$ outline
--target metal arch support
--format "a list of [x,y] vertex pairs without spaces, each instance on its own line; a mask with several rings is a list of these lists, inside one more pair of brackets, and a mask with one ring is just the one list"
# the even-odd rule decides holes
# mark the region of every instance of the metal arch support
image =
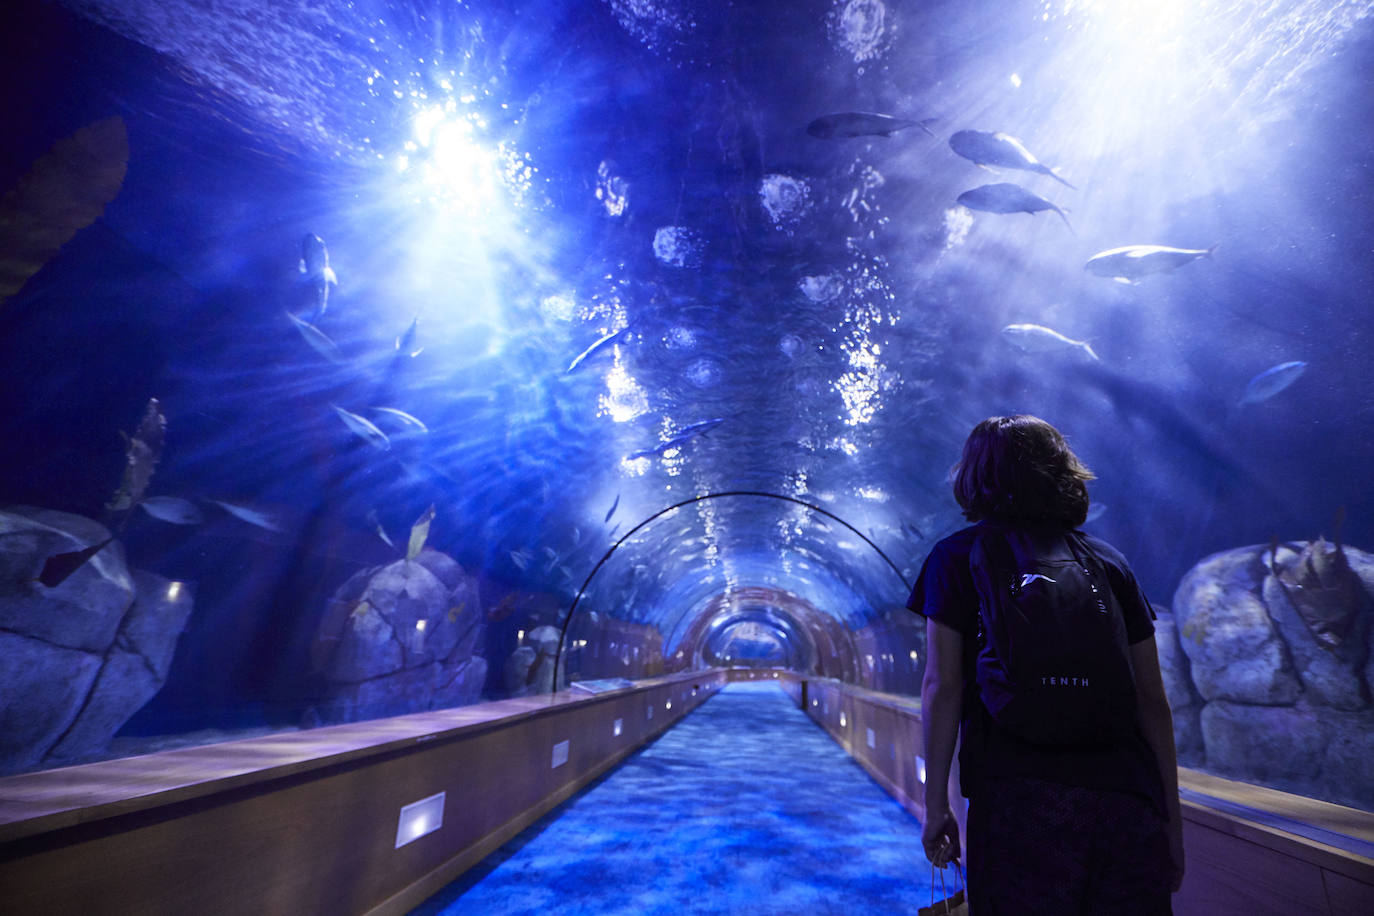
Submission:
[[610,547],[593,568],[580,587],[560,627],[560,636],[554,662],[554,674],[551,693],[557,693],[567,630],[581,600],[594,577],[622,544],[638,531],[663,516],[683,507],[708,500],[731,497],[759,497],[794,503],[838,522],[869,545],[889,565],[908,591],[912,588],[899,568],[870,538],[844,519],[821,507],[794,497],[765,491],[743,490],[733,490],[705,494],[686,499],[658,511],[640,522],[630,529]]

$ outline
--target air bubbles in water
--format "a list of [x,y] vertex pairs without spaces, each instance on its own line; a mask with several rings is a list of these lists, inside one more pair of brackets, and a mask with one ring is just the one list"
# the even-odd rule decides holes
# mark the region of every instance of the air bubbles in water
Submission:
[[891,30],[887,21],[888,11],[882,0],[838,0],[828,18],[832,38],[839,46],[852,55],[855,62],[861,62],[875,58],[883,53],[891,42]]
[[783,174],[768,174],[761,180],[759,191],[760,201],[774,223],[779,228],[797,222],[808,209],[810,192],[806,182]]
[[656,257],[665,264],[677,267],[687,267],[696,265],[699,245],[694,233],[685,227],[677,226],[663,226],[656,231],[653,242],[653,249]]
[[839,277],[832,274],[823,274],[825,275],[805,276],[800,280],[799,286],[804,295],[813,302],[827,302],[837,297],[842,289],[842,282]]
[[801,353],[804,348],[804,343],[797,335],[791,334],[784,334],[779,342],[779,348],[784,355],[790,359],[794,359]]
[[707,388],[712,387],[719,383],[721,375],[720,365],[715,361],[704,357],[692,363],[686,370],[686,376],[689,382],[699,388]]

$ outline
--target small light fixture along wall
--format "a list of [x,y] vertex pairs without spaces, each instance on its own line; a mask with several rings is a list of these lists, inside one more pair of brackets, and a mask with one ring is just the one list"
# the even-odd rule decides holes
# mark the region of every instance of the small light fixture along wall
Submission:
[[442,792],[403,806],[400,811],[394,848],[399,848],[439,829],[442,825],[446,792]]
[[872,749],[876,749],[875,738],[875,733],[873,728],[870,727],[866,729],[866,741],[869,748]]
[[926,780],[926,767],[924,759],[919,755],[915,755],[915,759],[917,778],[923,785]]
[[665,702],[665,709],[667,710],[671,710],[672,706],[672,702],[673,701],[669,700]]
[[839,717],[840,727],[847,727],[847,721],[845,713],[841,712]]
[[613,727],[613,732],[614,736],[618,737],[622,734],[623,728],[623,718],[618,718],[614,720]]
[[552,749],[551,768],[555,769],[567,763],[569,757],[570,743],[569,739],[554,744]]

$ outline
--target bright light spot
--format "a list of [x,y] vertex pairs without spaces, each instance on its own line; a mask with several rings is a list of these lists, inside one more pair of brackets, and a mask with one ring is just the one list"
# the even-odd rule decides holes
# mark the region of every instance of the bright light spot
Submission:
[[649,408],[647,393],[620,363],[618,356],[619,347],[617,347],[617,362],[606,375],[607,393],[599,397],[599,415],[608,415],[616,422],[628,422],[648,412]]
[[884,503],[889,501],[890,497],[888,493],[880,488],[872,487],[859,487],[855,491],[860,497],[880,503]]
[[168,601],[176,601],[181,594],[183,583],[174,581],[168,585],[166,597]]
[[415,629],[419,632],[424,632],[427,625],[427,620],[421,619],[416,621]]
[[1010,83],[1015,88],[1020,88],[1022,84],[1022,80],[1018,74],[1012,73],[1010,76]]
[[910,654],[910,659],[914,664],[918,659],[918,654],[916,650],[912,650],[909,654]]
[[523,641],[526,632],[522,629],[517,631],[517,641]]
[[924,783],[926,779],[926,767],[924,759],[918,755],[915,758],[918,780],[922,783]]
[[575,313],[575,300],[569,295],[558,294],[545,297],[541,302],[541,311],[546,317],[562,321],[570,321]]
[[944,247],[944,251],[948,251],[963,244],[973,224],[973,216],[971,211],[961,205],[945,210],[944,215],[944,225],[946,236]]
[[845,713],[840,713],[839,722],[841,727],[847,727],[847,721]]
[[667,710],[671,710],[672,706],[672,704],[671,700],[670,700],[665,703],[665,709]]
[[425,834],[429,830],[428,821],[423,818],[417,818],[410,824],[410,833],[412,839],[417,838]]

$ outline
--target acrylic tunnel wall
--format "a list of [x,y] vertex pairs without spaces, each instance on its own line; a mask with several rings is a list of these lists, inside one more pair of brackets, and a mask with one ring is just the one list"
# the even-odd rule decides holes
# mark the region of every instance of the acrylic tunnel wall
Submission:
[[[226,741],[327,742],[328,728],[409,729],[407,716],[446,716],[444,729],[493,728],[492,703],[623,703],[725,671],[785,674],[908,718],[925,662],[923,623],[902,607],[931,547],[965,525],[948,480],[968,431],[985,416],[1032,413],[1055,423],[1094,474],[1086,529],[1123,551],[1151,602],[1182,765],[1202,775],[1370,816],[1374,796],[1374,402],[1374,259],[1371,5],[1360,0],[1158,3],[835,0],[520,0],[516,2],[17,0],[1,15],[0,234],[0,784],[171,753],[233,756]],[[618,744],[572,765],[584,778],[626,750]]]

